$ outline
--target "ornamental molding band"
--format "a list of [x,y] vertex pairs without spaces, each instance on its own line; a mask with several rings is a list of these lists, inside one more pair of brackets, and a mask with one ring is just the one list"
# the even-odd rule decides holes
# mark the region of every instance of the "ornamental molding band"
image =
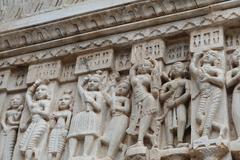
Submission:
[[0,4],[0,142],[0,160],[240,160],[240,24],[240,2],[236,0],[183,0],[179,1],[163,0],[128,0],[118,1],[100,0],[56,0],[52,1],[2,0]]

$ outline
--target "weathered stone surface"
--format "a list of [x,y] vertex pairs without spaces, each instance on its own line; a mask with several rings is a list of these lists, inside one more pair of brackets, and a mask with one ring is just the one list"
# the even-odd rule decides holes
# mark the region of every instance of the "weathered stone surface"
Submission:
[[51,1],[3,0],[0,5],[0,58],[0,160],[7,160],[184,160],[238,160],[240,153],[240,113],[239,109],[240,51],[240,24],[239,20],[240,12],[240,2],[232,0],[227,1],[217,0],[206,1],[192,0],[173,1],[169,0],[142,1],[130,0],[123,1],[95,0],[78,1],[60,0]]

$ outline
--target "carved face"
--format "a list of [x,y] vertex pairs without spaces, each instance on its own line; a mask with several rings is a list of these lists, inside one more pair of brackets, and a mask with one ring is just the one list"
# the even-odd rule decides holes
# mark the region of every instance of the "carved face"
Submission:
[[11,98],[10,102],[11,108],[18,108],[21,104],[22,106],[23,100],[23,99],[21,95],[15,95],[15,96]]
[[171,69],[171,77],[176,77],[180,76],[184,73],[184,69],[185,67],[183,63],[179,62],[178,62],[174,64]]
[[72,96],[68,94],[63,94],[65,95],[61,95],[63,96],[59,99],[58,104],[60,110],[69,108],[71,103],[72,103]]
[[36,99],[39,100],[46,99],[48,96],[48,86],[47,86],[43,84],[42,84],[38,86],[35,92]]
[[116,95],[119,96],[127,96],[128,93],[130,89],[130,86],[126,83],[123,82],[119,84],[116,89]]
[[240,52],[239,51],[235,51],[232,55],[232,64],[236,65],[234,66],[239,66],[240,64],[239,65],[240,57]]
[[137,74],[144,74],[152,72],[151,71],[151,64],[147,63],[144,63],[137,66]]
[[89,91],[95,91],[99,90],[100,78],[96,77],[97,76],[93,76],[89,78],[87,88]]
[[213,60],[217,59],[212,55],[208,53],[204,55],[202,59],[202,63],[211,63],[215,61]]

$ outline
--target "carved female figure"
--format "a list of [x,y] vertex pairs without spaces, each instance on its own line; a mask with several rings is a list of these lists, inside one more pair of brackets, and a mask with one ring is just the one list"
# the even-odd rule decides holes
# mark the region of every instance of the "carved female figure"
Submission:
[[172,148],[173,146],[174,136],[175,130],[176,128],[177,135],[178,147],[185,146],[183,142],[183,138],[184,136],[187,117],[187,108],[186,103],[189,101],[190,97],[190,88],[188,80],[184,78],[185,74],[185,65],[181,62],[176,62],[172,67],[169,74],[172,80],[168,82],[163,85],[160,91],[160,99],[163,103],[164,109],[164,113],[163,118],[165,118],[165,124],[167,140],[167,145],[169,145],[165,148]]
[[240,140],[240,114],[239,110],[240,102],[240,50],[239,48],[235,50],[232,55],[231,62],[232,69],[230,70],[226,73],[226,84],[228,88],[233,87],[232,104],[232,116],[235,127],[237,132],[238,140]]
[[3,116],[3,118],[1,122],[2,127],[5,134],[3,138],[4,144],[2,159],[3,160],[11,160],[12,158],[14,148],[16,141],[17,136],[17,132],[19,127],[20,120],[23,108],[23,99],[22,95],[16,94],[18,95],[13,96],[10,101],[10,106],[6,112]]
[[103,93],[104,97],[111,108],[111,113],[112,117],[106,130],[103,135],[102,141],[109,144],[107,155],[107,156],[101,159],[105,160],[110,160],[114,159],[114,157],[120,145],[124,138],[129,121],[128,115],[127,115],[130,111],[130,102],[128,96],[131,88],[129,80],[125,80],[118,84],[112,96],[107,93],[107,92],[103,91]]
[[[209,138],[210,135],[213,127],[220,129],[220,136],[224,136],[225,132],[225,126],[222,125],[214,121],[215,116],[219,108],[221,100],[223,95],[223,91],[222,90],[224,86],[224,71],[219,65],[221,61],[217,51],[210,50],[204,54],[204,56],[203,53],[199,54],[194,54],[193,58],[190,65],[190,70],[192,73],[196,78],[198,87],[200,92],[199,93],[200,98],[199,103],[198,110],[196,114],[196,120],[199,125],[199,127],[198,131],[200,136],[205,136]],[[200,60],[200,66],[197,65],[199,60]],[[201,59],[202,54],[203,56],[202,58]]]
[[[134,145],[130,147],[143,147],[144,145],[143,141],[145,136],[151,125],[153,118],[153,117],[157,110],[157,108],[154,97],[151,93],[150,89],[151,87],[152,77],[151,75],[155,64],[156,65],[154,60],[146,60],[141,64],[134,64],[130,70],[130,80],[132,85],[133,91],[133,104],[130,123],[128,130],[127,128],[127,133],[133,135],[138,135],[138,142]],[[138,128],[139,125],[139,130]]]
[[[68,136],[69,140],[69,158],[73,157],[75,153],[79,137],[84,139],[83,150],[83,156],[89,156],[92,148],[95,141],[95,138],[99,136],[100,128],[101,124],[101,120],[99,117],[103,103],[103,98],[102,94],[100,90],[101,76],[100,74],[95,74],[85,78],[78,86],[78,91],[81,98],[82,99],[85,110],[78,113],[74,116],[73,116]],[[86,84],[88,88],[84,89],[84,87]]]
[[59,99],[58,104],[58,111],[52,113],[52,117],[55,122],[55,124],[52,130],[51,131],[49,139],[49,143],[48,147],[49,151],[49,160],[53,160],[54,159],[59,160],[61,157],[65,144],[65,142],[68,131],[70,124],[72,114],[71,110],[72,106],[71,106],[73,102],[73,98],[71,94],[72,91],[65,91],[61,98]]
[[49,92],[48,87],[45,81],[39,80],[38,80],[30,87],[29,87],[26,93],[26,102],[28,106],[31,116],[30,123],[28,127],[26,126],[21,129],[22,131],[26,130],[24,133],[19,146],[25,157],[25,160],[30,160],[34,157],[33,156],[37,157],[38,155],[37,151],[38,149],[38,145],[41,141],[44,134],[47,130],[48,129],[49,111],[51,101],[49,97]]

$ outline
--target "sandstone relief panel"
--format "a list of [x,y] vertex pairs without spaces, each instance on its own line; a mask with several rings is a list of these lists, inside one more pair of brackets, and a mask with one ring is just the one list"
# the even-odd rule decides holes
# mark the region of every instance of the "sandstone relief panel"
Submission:
[[222,26],[193,30],[188,34],[180,35],[175,40],[171,37],[157,37],[143,41],[137,41],[121,46],[113,46],[91,50],[73,55],[67,54],[62,58],[28,64],[17,67],[0,69],[0,98],[2,99],[0,119],[0,144],[3,149],[0,152],[0,159],[7,160],[133,160],[141,159],[146,160],[238,160],[240,152],[239,103],[239,80],[240,50],[237,40],[238,30],[226,32]]

